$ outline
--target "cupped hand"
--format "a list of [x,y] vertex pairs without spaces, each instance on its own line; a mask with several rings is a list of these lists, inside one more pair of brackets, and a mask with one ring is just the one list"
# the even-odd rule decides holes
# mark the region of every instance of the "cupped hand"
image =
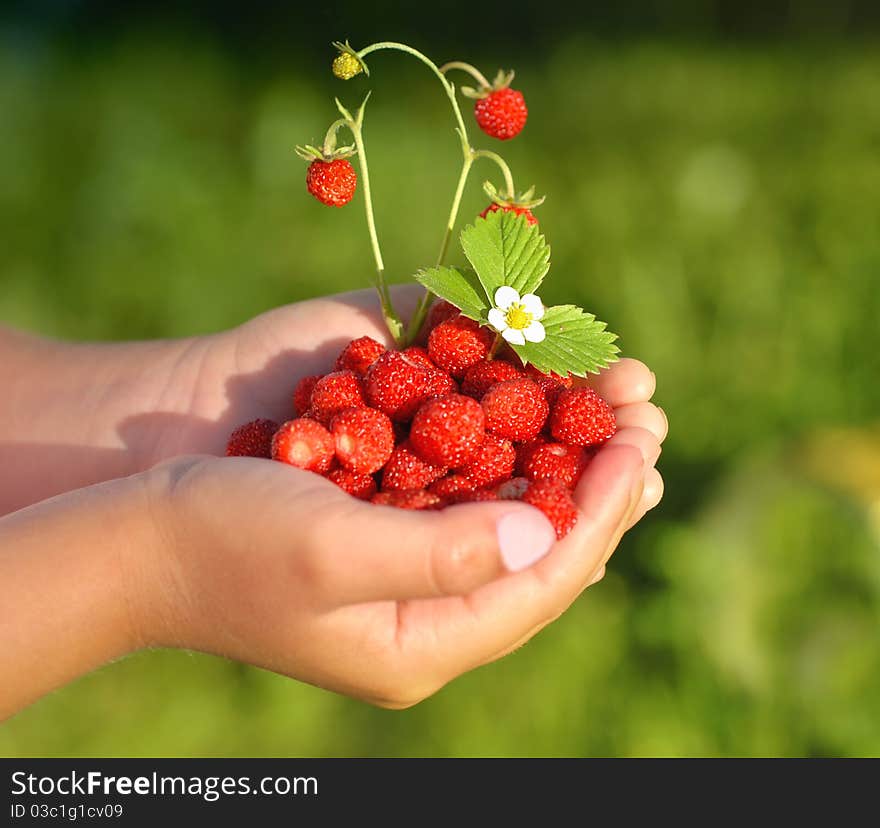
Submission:
[[[150,473],[150,487],[164,540],[160,553],[140,577],[151,581],[139,614],[145,643],[187,647],[234,658],[387,707],[404,707],[422,700],[461,673],[505,655],[560,615],[585,588],[598,580],[623,533],[662,497],[662,479],[654,467],[667,429],[665,414],[649,402],[654,390],[654,375],[640,362],[625,358],[590,382],[615,408],[620,430],[597,454],[576,488],[575,499],[581,514],[575,529],[558,543],[541,512],[515,501],[457,505],[438,512],[410,512],[357,501],[322,478],[281,464],[246,458],[181,457],[163,464]],[[234,332],[234,358],[225,369],[227,378],[266,366],[278,352],[297,348],[298,325],[318,325],[306,335],[321,334],[329,349],[299,371],[305,373],[323,371],[343,340],[366,334],[381,338],[381,324],[370,315],[371,302],[358,293],[271,312]],[[258,408],[236,409],[237,422],[289,405],[288,388],[281,394],[268,378]],[[291,365],[282,372],[287,379],[296,369]],[[215,380],[224,376],[217,362]]]

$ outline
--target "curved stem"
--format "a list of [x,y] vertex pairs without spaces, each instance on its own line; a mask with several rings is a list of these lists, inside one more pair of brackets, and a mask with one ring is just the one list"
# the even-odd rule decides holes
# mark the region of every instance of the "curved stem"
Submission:
[[376,269],[375,286],[379,297],[384,319],[389,330],[398,346],[403,345],[403,326],[393,307],[387,284],[384,275],[385,268],[377,233],[372,202],[368,166],[361,126],[363,107],[356,120],[347,117],[343,120],[353,135],[359,160],[367,223]]
[[458,69],[468,73],[480,84],[482,88],[491,89],[491,84],[479,70],[467,63],[459,61],[451,61],[440,67],[439,71],[444,74],[453,69]]
[[493,161],[501,170],[505,180],[505,185],[507,189],[507,195],[513,200],[516,196],[513,178],[510,168],[501,156],[494,152],[487,150],[474,150],[473,154],[475,158],[486,158]]
[[337,144],[337,134],[339,129],[343,126],[349,125],[346,118],[339,118],[331,124],[326,133],[322,147],[323,152],[325,156],[331,155],[336,148]]

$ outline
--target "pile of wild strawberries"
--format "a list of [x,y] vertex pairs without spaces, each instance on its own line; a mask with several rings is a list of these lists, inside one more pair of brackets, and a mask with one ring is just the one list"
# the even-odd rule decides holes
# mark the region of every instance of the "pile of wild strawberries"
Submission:
[[355,339],[342,350],[331,373],[302,378],[293,392],[293,419],[281,424],[262,418],[241,426],[230,435],[226,455],[270,458],[322,475],[356,498],[406,509],[438,509],[461,502],[506,499],[521,500],[543,510],[561,539],[575,526],[578,512],[570,494],[599,445],[616,433],[615,417],[611,406],[590,387],[573,387],[572,378],[541,374],[531,366],[523,367],[512,350],[491,358],[494,332],[463,316],[452,305],[442,301],[433,307],[427,323],[427,348],[412,346],[402,351],[389,350],[369,336]]

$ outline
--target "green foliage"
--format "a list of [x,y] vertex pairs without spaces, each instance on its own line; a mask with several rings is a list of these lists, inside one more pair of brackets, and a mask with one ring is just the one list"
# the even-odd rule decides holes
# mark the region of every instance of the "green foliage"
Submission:
[[482,284],[473,270],[465,268],[459,269],[448,267],[439,267],[420,271],[415,274],[414,279],[435,294],[453,304],[466,316],[476,321],[485,323],[487,314],[491,306]]
[[[533,113],[524,133],[504,148],[515,171],[550,197],[536,212],[553,243],[553,272],[542,288],[542,300],[588,307],[620,333],[622,352],[650,363],[671,428],[659,465],[666,485],[665,503],[624,539],[604,578],[526,647],[460,679],[412,710],[385,712],[266,672],[190,653],[147,652],[125,659],[45,698],[0,727],[0,755],[330,755],[877,755],[880,751],[880,559],[876,486],[864,450],[846,462],[836,450],[815,459],[836,478],[822,481],[799,464],[820,433],[862,433],[879,413],[880,215],[874,206],[880,189],[880,52],[872,42],[709,49],[701,45],[573,41],[516,68]],[[275,305],[365,283],[371,268],[360,206],[329,211],[307,196],[294,144],[321,142],[329,97],[341,88],[324,63],[299,73],[251,74],[196,40],[164,47],[154,34],[148,42],[118,41],[88,58],[0,43],[0,320],[54,336],[89,340],[189,335],[229,327]],[[430,260],[440,240],[459,160],[446,103],[419,71],[400,72],[390,56],[371,104],[367,136],[378,225],[390,272],[403,280]],[[475,217],[487,204],[476,171],[461,214]],[[560,136],[573,155],[561,161]]]
[[499,210],[488,214],[485,218],[478,219],[461,233],[461,245],[468,260],[474,269],[490,300],[498,288],[504,285],[512,286],[521,295],[536,292],[549,269],[550,249],[538,227],[527,223],[525,219],[511,212]]

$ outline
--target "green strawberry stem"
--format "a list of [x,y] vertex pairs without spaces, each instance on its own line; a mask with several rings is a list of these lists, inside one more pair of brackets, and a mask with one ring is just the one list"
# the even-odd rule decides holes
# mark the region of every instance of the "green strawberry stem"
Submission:
[[355,117],[336,99],[337,106],[343,117],[343,121],[353,135],[359,161],[367,222],[371,245],[376,267],[375,285],[379,298],[384,320],[398,347],[405,347],[404,327],[393,306],[384,273],[385,268],[376,228],[370,188],[369,171],[362,131],[363,118],[366,104],[369,97],[368,92]]
[[491,89],[492,85],[480,71],[470,64],[460,61],[451,61],[440,67],[440,72],[444,74],[449,70],[458,69],[466,72],[474,78],[480,86],[480,89]]
[[488,360],[492,360],[497,354],[500,349],[504,343],[504,339],[500,333],[496,333],[495,338],[493,342],[489,352],[486,358]]
[[322,147],[322,149],[325,156],[331,156],[336,149],[337,145],[337,134],[339,129],[343,126],[347,126],[349,121],[345,118],[340,118],[333,122],[328,129]]
[[[411,55],[427,66],[440,81],[452,107],[457,124],[456,131],[460,138],[463,159],[461,171],[437,260],[437,267],[441,266],[445,260],[457,220],[463,194],[473,162],[481,157],[493,160],[501,169],[512,198],[514,193],[513,179],[509,168],[502,158],[493,152],[473,149],[470,143],[465,124],[457,99],[455,86],[447,80],[441,69],[422,53],[404,44],[390,41],[384,41],[372,44],[357,52],[357,57],[361,60],[371,53],[382,50],[395,50]],[[407,328],[404,344],[408,345],[415,341],[424,323],[433,295],[430,291],[426,291],[415,311]],[[453,62],[445,65],[443,69],[458,68],[475,72],[479,75],[478,81],[490,86],[484,77],[475,69],[467,64]]]
[[485,150],[473,150],[474,158],[485,158],[494,161],[499,167],[504,177],[507,194],[511,200],[516,197],[513,177],[510,168],[503,158],[493,151]]

